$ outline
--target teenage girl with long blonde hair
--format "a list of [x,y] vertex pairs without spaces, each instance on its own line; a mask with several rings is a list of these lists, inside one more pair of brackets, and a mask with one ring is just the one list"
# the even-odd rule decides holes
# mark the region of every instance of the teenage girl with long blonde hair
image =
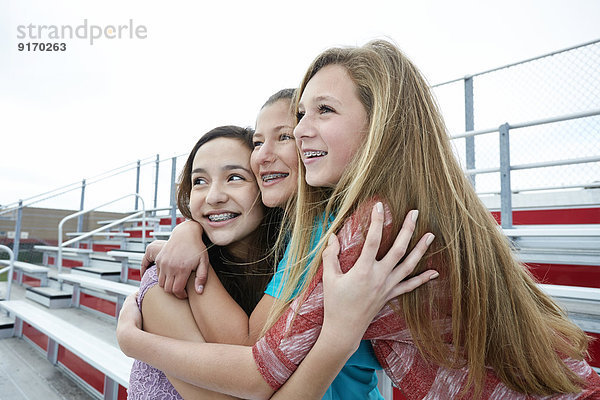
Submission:
[[[443,122],[427,85],[417,69],[393,44],[378,40],[358,48],[331,49],[318,56],[309,69],[297,93],[298,125],[293,132],[303,160],[297,203],[287,210],[290,235],[282,298],[274,306],[264,335],[251,350],[235,346],[218,348],[175,341],[160,344],[169,357],[141,353],[142,343],[154,343],[155,338],[135,328],[135,308],[125,306],[119,326],[119,339],[124,351],[180,378],[211,389],[254,398],[268,397],[271,392],[309,376],[317,386],[336,375],[312,373],[306,366],[318,362],[338,370],[364,337],[371,340],[378,360],[401,391],[410,399],[466,397],[516,399],[555,395],[559,398],[599,398],[600,379],[584,360],[587,347],[586,335],[566,318],[565,313],[539,289],[523,265],[516,261],[507,241],[465,177],[452,152]],[[411,210],[406,221],[416,223],[417,248],[430,243],[436,237],[431,256],[417,264],[415,274],[433,267],[440,273],[439,279],[401,296],[381,276],[398,278],[398,268],[383,269],[386,259],[374,260],[389,248],[400,228],[401,217]],[[218,368],[233,368],[244,377],[228,386]],[[319,220],[324,232],[314,244],[311,233]],[[315,390],[311,394],[292,392],[287,398],[319,398]],[[368,229],[369,217],[375,226],[384,226],[382,237]],[[402,255],[402,248],[392,244],[391,253]],[[260,381],[252,369],[257,367],[264,381]],[[327,358],[314,350],[327,348]]]

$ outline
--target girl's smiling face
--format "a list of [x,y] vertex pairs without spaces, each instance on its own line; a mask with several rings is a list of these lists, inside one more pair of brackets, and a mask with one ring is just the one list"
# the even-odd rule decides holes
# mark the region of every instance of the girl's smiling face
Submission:
[[256,123],[256,129],[253,137],[254,149],[251,155],[250,163],[259,185],[263,203],[269,207],[281,207],[296,192],[298,156],[293,134],[294,118],[290,110],[290,100],[282,99],[274,103],[266,106],[260,111]]
[[366,111],[357,94],[356,86],[348,74],[345,68],[339,65],[332,64],[324,67],[315,74],[306,85],[298,106],[298,124],[294,130],[294,134],[306,171],[305,179],[308,185],[318,187],[333,187],[337,184],[345,169],[356,153],[362,143],[368,128],[368,120]]
[[192,185],[189,208],[194,219],[200,223],[209,239],[216,245],[225,246],[234,256],[244,252],[247,245],[246,239],[257,229],[263,219],[263,207],[259,197],[259,190],[255,179],[250,167],[250,149],[239,140],[231,138],[217,138],[206,143],[199,148],[194,158],[191,175]]

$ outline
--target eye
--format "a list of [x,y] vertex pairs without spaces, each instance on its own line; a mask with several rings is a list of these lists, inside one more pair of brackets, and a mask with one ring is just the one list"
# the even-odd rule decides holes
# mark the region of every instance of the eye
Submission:
[[334,112],[334,109],[324,104],[322,104],[318,106],[318,110],[320,114],[326,114],[324,113]]
[[229,176],[227,180],[228,182],[241,181],[246,181],[245,177],[241,176],[243,175],[235,174],[233,174]]
[[258,141],[253,141],[253,147],[255,148],[259,147],[263,145],[263,142],[256,140]]
[[279,138],[280,141],[294,140],[294,137],[290,134],[281,134]]
[[305,113],[304,111],[299,111],[296,114],[296,118],[298,123],[303,117],[304,117]]
[[193,178],[192,182],[194,186],[199,185],[203,185],[207,184],[207,182],[204,178],[200,177],[197,177]]

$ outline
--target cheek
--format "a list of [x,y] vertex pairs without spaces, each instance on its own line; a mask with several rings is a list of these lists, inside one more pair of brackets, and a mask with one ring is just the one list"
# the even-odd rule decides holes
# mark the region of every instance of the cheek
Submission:
[[280,158],[284,164],[288,167],[290,171],[294,174],[297,172],[298,166],[298,157],[297,148],[294,146],[290,146],[290,147],[286,152],[281,154]]
[[259,164],[257,160],[258,154],[258,150],[253,150],[251,154],[250,155],[250,167],[252,171],[255,175],[257,175],[259,170]]
[[255,184],[253,188],[246,188],[242,194],[243,199],[239,197],[239,204],[242,206],[246,213],[252,213],[256,212],[256,209],[260,209],[261,204],[260,197],[260,192],[257,186]]
[[194,219],[194,220],[199,221],[201,220],[201,208],[204,203],[205,196],[202,195],[194,191],[192,191],[190,195],[189,209]]

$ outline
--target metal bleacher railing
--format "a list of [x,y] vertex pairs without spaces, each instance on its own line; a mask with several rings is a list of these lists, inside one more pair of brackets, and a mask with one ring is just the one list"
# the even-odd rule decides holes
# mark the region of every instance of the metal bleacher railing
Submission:
[[[133,193],[124,196],[94,208],[77,212],[66,217],[61,220],[58,226],[58,245],[57,262],[58,274],[62,273],[62,257],[63,251],[66,247],[79,242],[96,234],[107,230],[111,228],[120,226],[125,222],[140,216],[142,217],[142,223],[141,227],[142,231],[141,240],[143,245],[145,245],[146,239],[146,231],[147,227],[146,222],[146,210],[144,200],[137,194]],[[65,222],[70,219],[84,215],[97,209],[129,197],[133,197],[142,201],[142,209],[118,220],[114,221],[94,230],[80,235],[63,243],[63,227]],[[136,202],[136,210],[137,208],[137,200]]]
[[14,265],[15,257],[13,251],[8,247],[0,244],[0,251],[3,251],[9,254],[9,266],[0,269],[0,275],[7,272],[7,286],[5,295],[4,300],[10,300],[13,273],[14,271]]
[[[583,44],[432,86],[450,132],[464,132],[450,136],[457,155],[481,196],[501,195],[501,223],[503,228],[512,228],[512,192],[600,188],[600,39]],[[97,204],[115,197],[114,187],[126,188],[135,184],[135,193],[144,198],[153,198],[153,212],[168,210],[172,226],[176,223],[176,203],[175,199],[177,168],[177,159],[186,155],[181,155],[161,159],[159,155],[127,164],[90,178],[4,206],[0,210],[0,216],[15,221],[13,252],[18,259],[23,208],[61,197],[61,208],[83,210],[90,200]],[[161,164],[170,162],[170,168],[161,168]],[[78,205],[73,195],[80,191]],[[66,205],[69,192],[72,206]],[[138,210],[137,196],[133,209]],[[81,217],[78,221],[78,232],[82,223]],[[105,193],[110,186],[110,197]]]

